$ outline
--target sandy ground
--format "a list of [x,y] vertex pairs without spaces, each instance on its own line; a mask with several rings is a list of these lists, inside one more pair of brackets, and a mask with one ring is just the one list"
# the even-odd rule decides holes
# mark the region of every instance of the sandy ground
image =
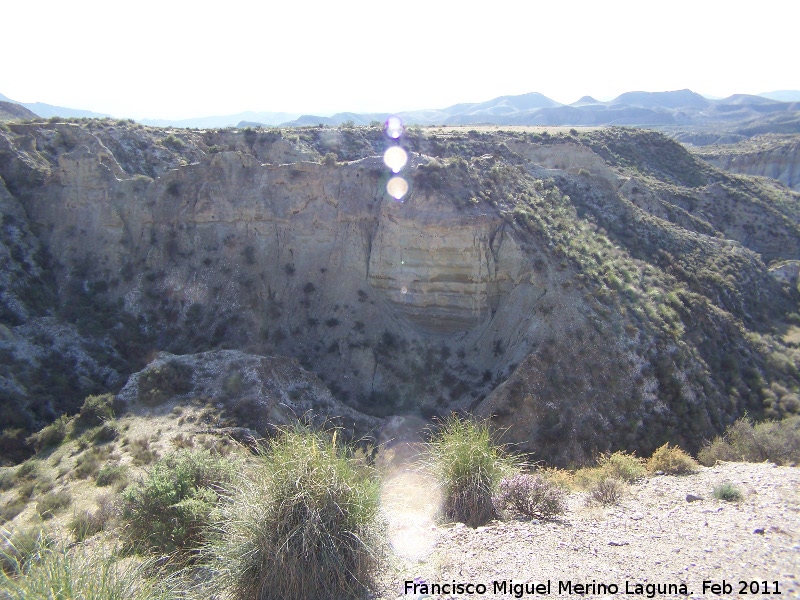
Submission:
[[[587,504],[585,492],[571,492],[568,511],[558,520],[493,522],[473,530],[460,524],[436,524],[434,519],[439,502],[431,482],[416,472],[401,473],[387,483],[384,493],[394,555],[391,567],[384,573],[381,599],[426,597],[418,593],[404,594],[404,582],[422,578],[428,583],[486,585],[485,593],[478,589],[430,595],[435,598],[568,598],[664,598],[668,597],[713,598],[763,597],[800,598],[800,469],[764,464],[724,463],[689,476],[655,476],[630,486],[628,495],[619,505],[606,508]],[[713,498],[713,487],[724,482],[731,482],[744,492],[744,499],[734,504]],[[701,500],[687,501],[688,494],[699,496]],[[503,594],[502,582],[511,580]],[[528,583],[528,589],[511,586]]]

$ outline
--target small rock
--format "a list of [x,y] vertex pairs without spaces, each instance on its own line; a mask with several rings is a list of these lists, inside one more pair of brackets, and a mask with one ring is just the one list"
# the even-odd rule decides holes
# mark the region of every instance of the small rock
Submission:
[[702,497],[695,495],[690,493],[686,495],[686,501],[689,502],[701,501]]
[[610,546],[624,546],[629,545],[629,542],[625,541],[613,541],[613,540],[608,542],[609,547]]
[[756,534],[761,534],[761,535],[765,534],[765,528],[761,527],[754,529],[753,533]]
[[660,471],[655,471],[654,475],[663,475],[666,473],[663,471],[658,470]]

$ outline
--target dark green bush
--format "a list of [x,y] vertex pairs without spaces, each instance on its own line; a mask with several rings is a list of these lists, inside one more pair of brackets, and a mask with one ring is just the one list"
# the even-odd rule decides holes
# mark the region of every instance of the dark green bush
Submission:
[[192,372],[190,367],[174,361],[170,361],[163,364],[151,366],[140,375],[138,382],[138,400],[148,406],[156,406],[176,396],[186,393],[191,390],[191,378]]
[[127,481],[128,468],[126,466],[117,464],[107,464],[101,467],[97,473],[95,481],[97,486],[103,487]]
[[38,432],[33,434],[27,438],[26,442],[34,447],[35,451],[38,453],[45,449],[59,445],[66,438],[69,421],[69,418],[65,415],[61,415],[58,419]]
[[129,536],[128,543],[135,551],[170,553],[178,551],[185,552],[197,549],[201,544],[213,510],[221,494],[222,486],[230,480],[234,467],[231,461],[203,450],[182,450],[166,456],[157,462],[144,480],[128,487],[123,493],[122,517],[127,523]]
[[114,415],[114,394],[91,395],[85,399],[79,413],[76,418],[76,427],[82,429],[99,426],[108,420],[113,419]]

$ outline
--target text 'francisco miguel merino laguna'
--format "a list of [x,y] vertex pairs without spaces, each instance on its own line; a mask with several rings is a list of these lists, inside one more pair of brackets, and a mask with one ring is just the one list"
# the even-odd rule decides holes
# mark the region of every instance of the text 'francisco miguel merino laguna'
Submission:
[[601,583],[594,580],[590,582],[552,581],[517,583],[512,580],[493,581],[489,584],[452,581],[444,583],[434,582],[430,583],[418,579],[404,581],[404,594],[439,595],[460,594],[464,595],[509,594],[517,598],[538,595],[548,595],[553,593],[578,595],[597,594],[615,595],[620,594],[653,598],[658,595],[669,594],[686,595],[690,594],[685,583],[642,583],[626,581],[621,585],[614,583]]

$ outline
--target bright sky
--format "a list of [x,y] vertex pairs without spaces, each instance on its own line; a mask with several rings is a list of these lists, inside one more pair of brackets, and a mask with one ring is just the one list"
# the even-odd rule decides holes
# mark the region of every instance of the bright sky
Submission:
[[797,41],[800,6],[798,0],[721,1],[513,0],[468,1],[432,0],[228,0],[206,3],[177,0],[21,0],[5,3],[0,13],[1,94],[22,102],[40,102],[134,118],[183,118],[231,114],[247,110],[327,114],[339,111],[388,112],[446,106],[536,91],[568,104],[585,95],[607,100],[629,90],[662,91],[687,88],[712,97],[800,88]]

